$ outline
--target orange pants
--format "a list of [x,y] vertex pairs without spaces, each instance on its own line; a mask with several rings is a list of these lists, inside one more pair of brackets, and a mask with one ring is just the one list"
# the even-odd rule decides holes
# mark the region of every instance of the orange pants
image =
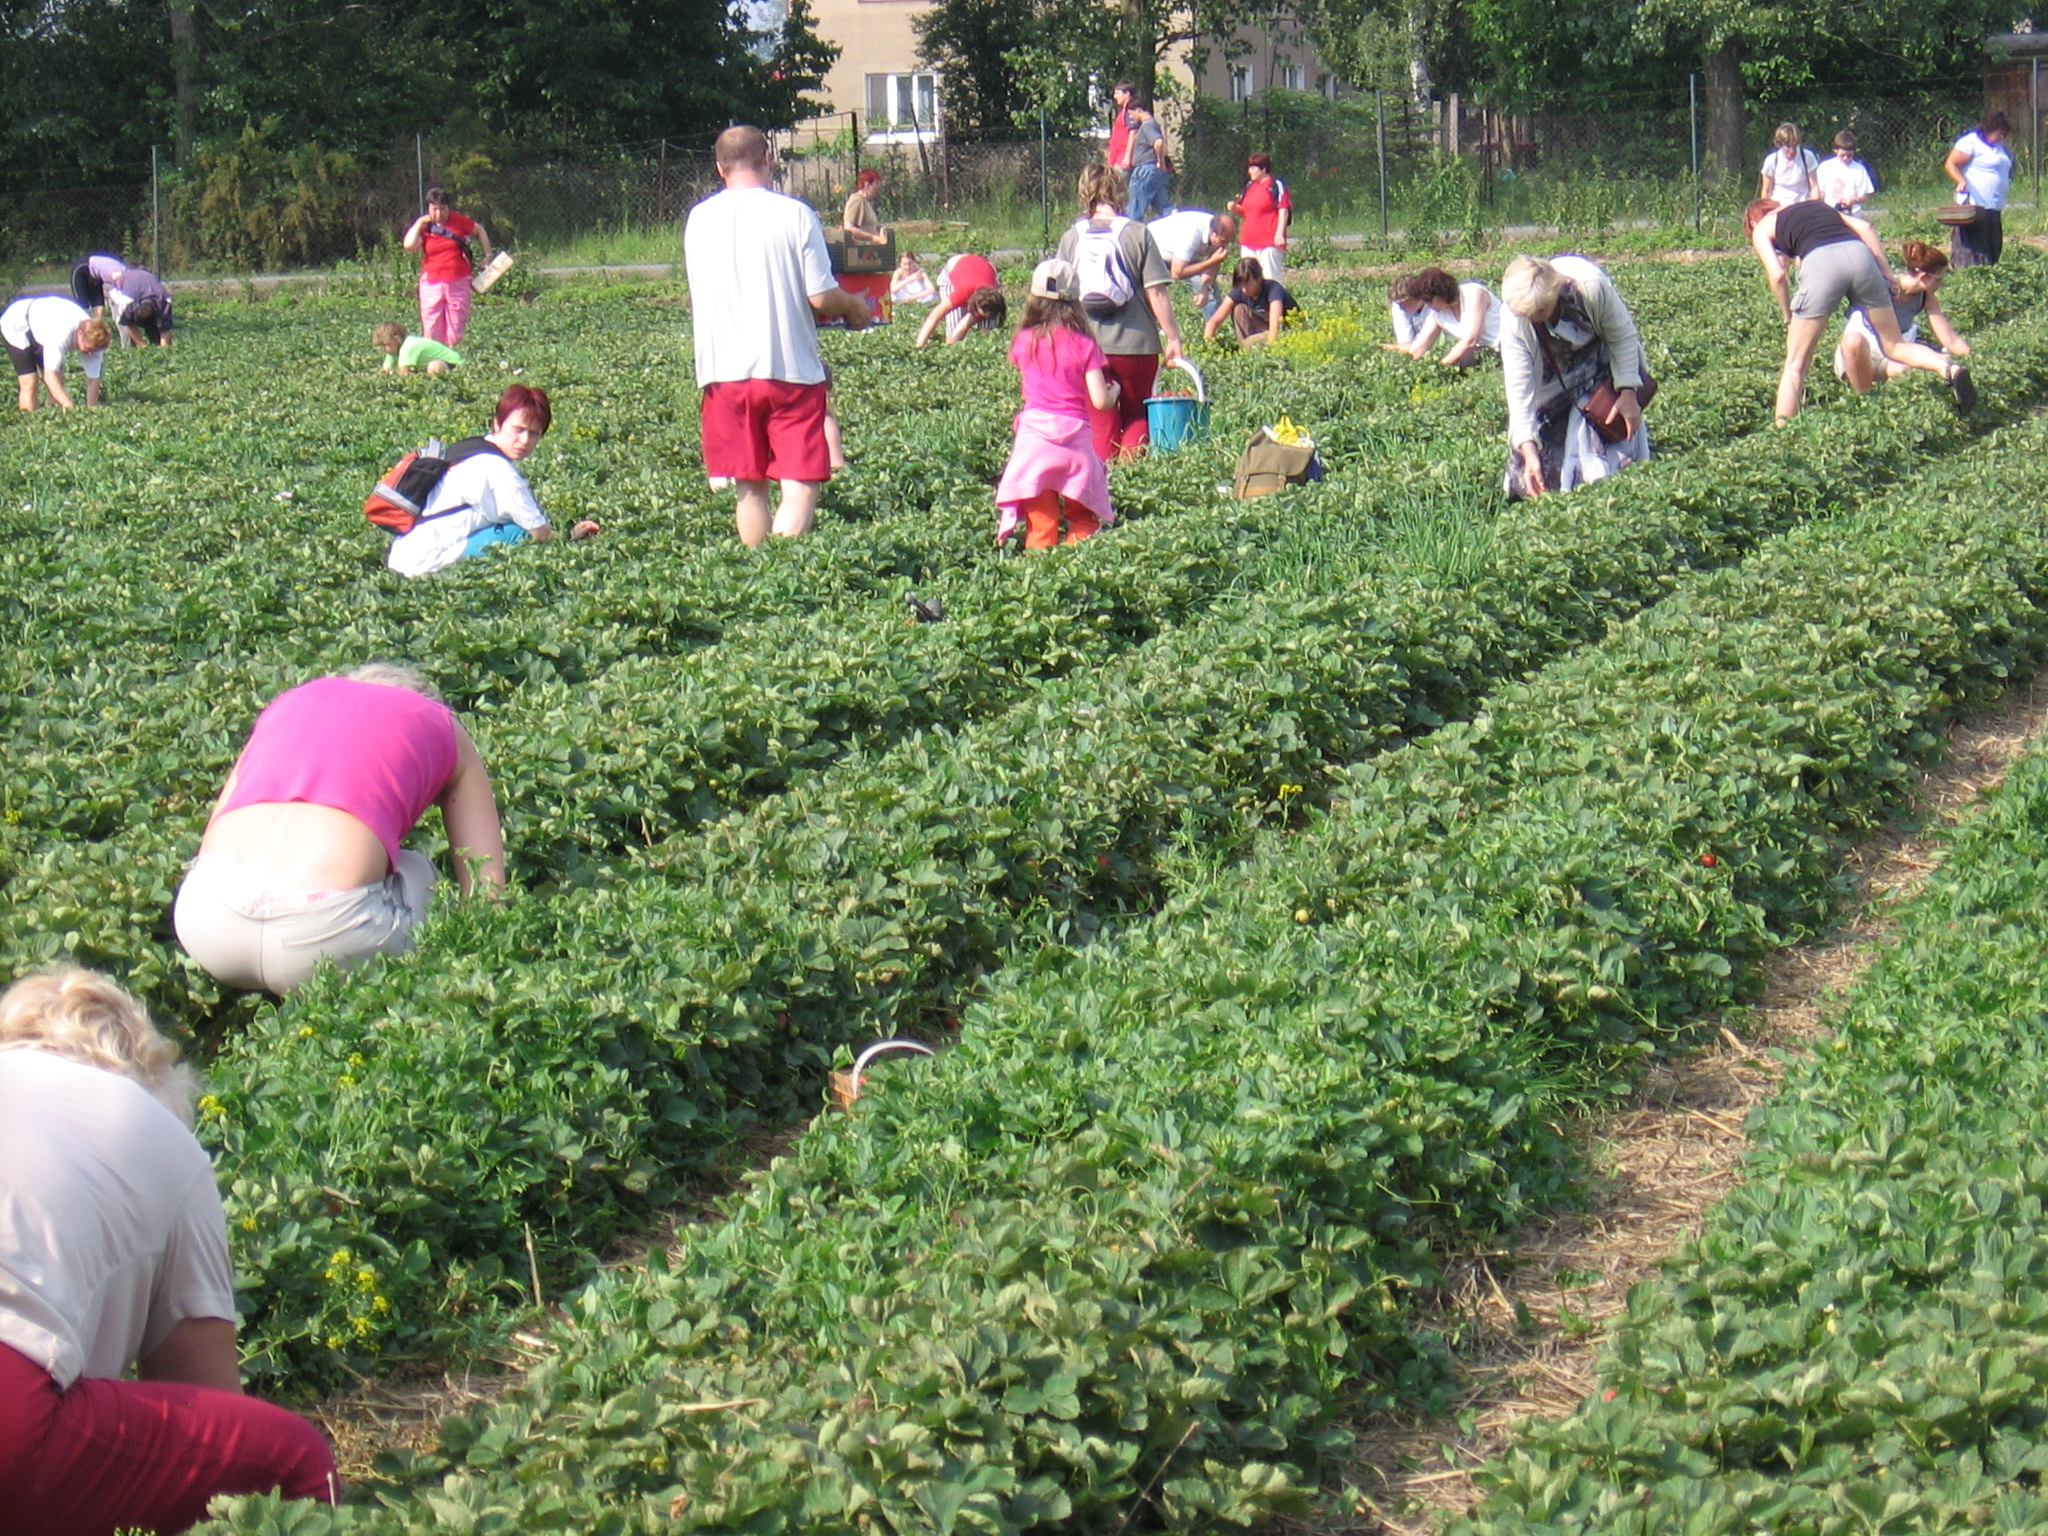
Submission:
[[[1022,504],[1026,519],[1026,549],[1049,549],[1062,542],[1076,543],[1098,532],[1100,522],[1094,513],[1054,492],[1047,491]],[[1060,537],[1060,526],[1063,519],[1068,529],[1064,542]]]

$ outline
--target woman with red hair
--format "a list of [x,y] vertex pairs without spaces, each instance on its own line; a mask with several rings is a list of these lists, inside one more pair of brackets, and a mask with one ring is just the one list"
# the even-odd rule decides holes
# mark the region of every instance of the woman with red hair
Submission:
[[847,197],[843,208],[841,229],[847,244],[885,244],[888,236],[874,209],[872,200],[876,196],[882,179],[880,173],[872,167],[864,167],[857,173],[855,190]]
[[[545,390],[515,383],[500,396],[491,433],[454,444],[446,453],[451,465],[423,507],[412,529],[392,541],[386,565],[401,574],[416,576],[444,568],[499,543],[546,542],[552,535],[552,526],[517,467],[551,426],[551,406]],[[585,519],[571,529],[571,539],[586,539],[600,530],[596,521]]]

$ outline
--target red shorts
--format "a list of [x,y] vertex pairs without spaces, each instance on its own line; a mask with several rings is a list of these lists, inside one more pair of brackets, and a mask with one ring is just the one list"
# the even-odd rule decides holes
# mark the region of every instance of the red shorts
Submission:
[[111,1536],[116,1530],[182,1531],[204,1517],[207,1504],[217,1494],[280,1491],[284,1497],[335,1500],[334,1464],[325,1440],[313,1424],[277,1406],[238,1394],[181,1384],[80,1378],[62,1392],[47,1373],[21,1353],[0,1344],[0,1530],[11,1536]]
[[830,480],[831,468],[824,427],[829,389],[825,382],[806,385],[764,378],[710,384],[703,391],[701,413],[702,449],[706,476],[748,481],[781,480],[820,482]]

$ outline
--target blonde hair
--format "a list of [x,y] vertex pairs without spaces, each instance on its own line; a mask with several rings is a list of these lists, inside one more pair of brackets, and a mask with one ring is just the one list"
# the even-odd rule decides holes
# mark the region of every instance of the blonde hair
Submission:
[[1092,163],[1084,168],[1078,180],[1080,210],[1084,216],[1092,215],[1097,205],[1109,205],[1119,214],[1126,212],[1128,196],[1127,180],[1123,169],[1098,163]]
[[396,322],[386,321],[377,324],[373,329],[373,344],[377,349],[388,352],[395,352],[402,346],[407,334],[405,328]]
[[1557,303],[1567,279],[1552,263],[1541,258],[1524,255],[1512,259],[1502,280],[1501,300],[1513,312],[1527,320],[1548,319]]
[[1801,135],[1797,125],[1788,121],[1780,124],[1774,132],[1774,144],[1780,149],[1785,149],[1800,144]]
[[104,319],[93,317],[81,323],[76,334],[77,347],[83,353],[101,352],[110,344],[112,337],[111,329]]
[[190,1068],[179,1065],[180,1047],[157,1030],[143,1005],[111,979],[83,968],[71,967],[35,974],[17,980],[0,999],[0,1051],[31,1048],[121,1075],[135,1081],[190,1128],[197,1082]]
[[445,703],[443,697],[435,685],[416,669],[400,664],[388,662],[372,662],[358,667],[345,674],[345,679],[406,689],[439,703]]

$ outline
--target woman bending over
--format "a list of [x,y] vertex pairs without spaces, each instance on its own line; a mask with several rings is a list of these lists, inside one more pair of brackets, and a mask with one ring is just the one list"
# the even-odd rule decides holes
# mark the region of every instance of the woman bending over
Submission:
[[308,979],[323,956],[346,966],[413,947],[413,930],[426,915],[436,873],[429,859],[400,845],[431,805],[442,809],[457,886],[467,895],[475,878],[494,890],[505,884],[503,839],[492,786],[474,743],[426,679],[406,667],[372,663],[345,676],[321,677],[280,694],[263,710],[219,800],[173,910],[180,944],[215,978],[232,987],[282,993]]
[[[1786,353],[1776,397],[1775,418],[1781,424],[1795,416],[1801,407],[1807,370],[1827,322],[1842,305],[1862,310],[1886,360],[1936,373],[1950,385],[1959,411],[1966,414],[1975,406],[1976,392],[1967,368],[1936,350],[1904,338],[1893,310],[1893,284],[1883,250],[1871,225],[1815,200],[1781,206],[1761,198],[1748,206],[1746,221],[1752,244],[1787,327]],[[1798,262],[1797,291],[1789,289],[1789,262]]]

